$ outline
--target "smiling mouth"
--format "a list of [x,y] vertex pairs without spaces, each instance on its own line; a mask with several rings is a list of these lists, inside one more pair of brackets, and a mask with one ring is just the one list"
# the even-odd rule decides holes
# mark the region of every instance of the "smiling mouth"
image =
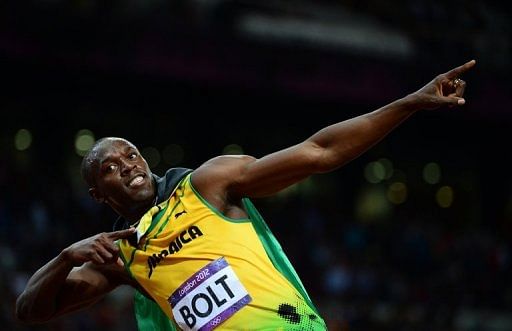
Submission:
[[139,174],[133,178],[128,182],[127,186],[131,188],[140,186],[144,183],[145,177],[143,174]]

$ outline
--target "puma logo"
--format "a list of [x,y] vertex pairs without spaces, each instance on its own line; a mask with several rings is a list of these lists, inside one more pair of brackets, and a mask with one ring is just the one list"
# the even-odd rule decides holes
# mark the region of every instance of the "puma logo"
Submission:
[[185,211],[185,210],[181,212],[175,214],[175,219],[176,219],[180,216],[188,212]]

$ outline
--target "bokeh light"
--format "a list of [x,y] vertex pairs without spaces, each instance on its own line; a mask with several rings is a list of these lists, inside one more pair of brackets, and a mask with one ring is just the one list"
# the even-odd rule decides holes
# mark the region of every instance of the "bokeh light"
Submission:
[[423,169],[423,179],[429,184],[438,184],[441,178],[441,170],[439,164],[435,163],[436,162],[433,162],[426,164],[424,168]]
[[451,186],[441,186],[443,187],[439,188],[436,194],[436,200],[438,204],[441,208],[448,208],[452,205],[454,198],[454,192]]
[[93,145],[95,141],[95,139],[94,135],[91,130],[86,129],[82,129],[77,132],[75,136],[75,152],[80,156],[84,156],[90,149]]
[[156,167],[160,164],[161,158],[160,151],[159,153],[158,149],[152,146],[149,146],[142,149],[141,152],[142,155],[147,162],[149,167],[152,168]]
[[18,151],[23,151],[27,149],[31,146],[32,142],[32,135],[30,131],[26,129],[21,129],[16,132],[14,139],[14,143],[15,147]]
[[162,157],[164,161],[167,165],[174,166],[180,164],[184,159],[184,151],[183,147],[177,144],[170,144],[165,147],[162,153]]
[[225,146],[222,153],[224,155],[240,155],[244,154],[243,148],[240,145],[236,144],[230,144],[226,146]]
[[407,187],[404,183],[400,182],[393,182],[389,187],[387,193],[387,197],[389,201],[396,205],[404,203],[407,199]]

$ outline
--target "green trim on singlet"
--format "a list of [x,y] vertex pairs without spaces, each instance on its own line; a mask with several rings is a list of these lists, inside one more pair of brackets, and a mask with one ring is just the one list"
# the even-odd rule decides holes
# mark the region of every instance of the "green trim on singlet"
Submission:
[[128,273],[131,278],[135,280],[135,278],[132,273],[129,267],[131,264],[133,260],[136,249],[133,249],[130,261],[127,261],[126,257],[124,255],[122,250],[119,246],[119,240],[116,240],[115,242],[119,249],[119,256],[123,262],[124,266],[124,269],[127,270]]
[[151,224],[147,230],[145,231],[144,235],[148,234],[153,230],[160,220],[164,214],[168,207],[168,204],[166,204],[166,206],[159,211],[153,218]]
[[130,259],[127,264],[125,264],[127,268],[131,268],[130,267],[133,261],[135,253],[136,253],[136,249],[133,249],[131,254]]
[[307,292],[295,270],[283,250],[281,246],[266,224],[264,220],[250,200],[246,198],[241,200],[252,222],[254,228],[269,258],[275,267],[296,289],[303,297],[309,306],[319,315],[319,312],[311,300]]
[[[120,253],[121,254],[119,254],[124,263],[125,269],[129,272],[130,276],[135,279],[132,274],[130,268],[131,265],[133,261],[137,248],[133,248],[129,261],[124,254],[120,248]],[[156,225],[157,225],[164,214],[168,207],[168,205],[167,205],[159,211],[154,217],[152,220],[151,224],[147,231],[146,230],[145,234],[151,233],[149,232],[154,229]],[[157,236],[162,230],[164,226],[168,222],[168,218],[167,220],[163,222],[165,224],[160,226],[158,233],[150,239],[153,239],[157,237]],[[146,242],[143,250],[146,251],[147,246],[150,240],[149,238]],[[172,208],[176,208],[176,206],[181,202],[179,202]]]
[[138,329],[140,331],[176,331],[180,330],[168,316],[164,314],[159,305],[155,302],[146,298],[143,294],[136,290],[134,294],[134,307]]
[[250,222],[252,221],[248,218],[244,218],[238,219],[231,218],[224,215],[216,208],[212,205],[204,198],[201,195],[194,187],[192,183],[191,177],[193,176],[189,175],[188,180],[193,191],[198,198],[213,212],[218,216],[223,219],[230,222],[235,223],[245,223]]
[[[137,324],[139,331],[177,331],[181,329],[167,316],[156,302],[150,299],[135,289],[134,298],[134,307]],[[158,200],[161,204],[162,200],[168,199],[172,196],[172,192],[186,176],[186,173],[193,170],[177,168],[168,170],[163,178],[159,178],[153,175],[156,179]],[[155,227],[160,219],[156,220],[154,219],[148,230],[153,230],[153,222],[154,220]],[[131,276],[133,277],[129,268],[126,268]],[[125,259],[123,255],[121,259]]]
[[282,249],[281,245],[279,243],[268,227],[264,220],[250,200],[246,198],[242,199],[243,204],[249,217],[241,219],[236,219],[230,218],[224,215],[213,206],[205,199],[201,195],[194,187],[192,183],[191,176],[190,174],[188,180],[193,191],[198,198],[211,210],[218,216],[225,220],[235,223],[242,223],[251,222],[267,254],[273,265],[295,288],[303,297],[307,304],[319,315],[319,312],[311,300],[306,290],[291,263]]
[[178,205],[182,204],[181,200],[180,200],[175,203],[175,204],[172,208],[170,214],[169,212],[169,217],[163,222],[162,223],[157,232],[153,237],[154,238],[155,238],[162,232],[164,228],[168,223],[172,216],[174,211],[177,207]]
[[[143,250],[146,251],[148,245],[151,239],[156,239],[163,229],[167,224],[171,218],[172,214],[177,206],[182,203],[179,201],[177,202],[176,202],[171,211],[169,215],[165,221],[163,221],[158,230],[156,234],[151,238],[147,239],[145,244]],[[150,231],[146,232],[149,233],[149,232]]]

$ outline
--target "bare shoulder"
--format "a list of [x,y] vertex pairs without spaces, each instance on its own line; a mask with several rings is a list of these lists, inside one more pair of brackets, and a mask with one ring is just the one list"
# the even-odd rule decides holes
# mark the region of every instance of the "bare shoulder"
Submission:
[[211,159],[204,163],[192,173],[192,182],[196,189],[203,191],[209,191],[211,186],[216,187],[229,186],[232,182],[236,182],[243,175],[244,171],[248,165],[257,159],[248,155],[223,155]]
[[235,168],[254,161],[257,159],[253,156],[247,155],[222,155],[213,158],[207,161],[201,165],[198,169],[209,167],[218,167],[223,168],[230,167]]
[[203,164],[193,172],[191,180],[194,187],[204,198],[216,207],[222,210],[233,201],[230,196],[231,188],[236,186],[242,179],[247,169],[248,165],[256,161],[255,157],[247,155],[223,155],[211,159]]

